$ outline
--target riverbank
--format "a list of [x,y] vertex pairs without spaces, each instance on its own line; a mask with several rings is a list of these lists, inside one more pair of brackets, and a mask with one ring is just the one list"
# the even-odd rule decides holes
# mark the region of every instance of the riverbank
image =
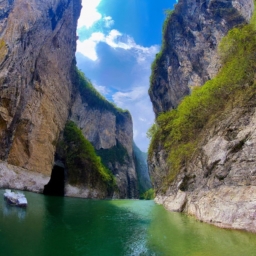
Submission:
[[184,192],[179,190],[176,194],[172,194],[168,196],[164,196],[158,195],[155,199],[156,204],[162,204],[168,211],[181,212],[193,216],[199,220],[222,228],[235,229],[256,233],[256,186],[223,186],[215,189],[190,192]]
[[39,193],[43,193],[44,185],[45,185],[49,182],[50,178],[50,177],[39,173],[30,171],[26,169],[8,164],[8,163],[0,161],[0,188],[7,188],[21,190],[34,192]]
[[[44,186],[49,183],[51,177],[45,175],[40,173],[30,171],[26,169],[12,165],[2,161],[0,161],[0,189],[2,188],[15,189],[24,191],[28,191],[43,194]],[[64,196],[69,197],[82,198],[99,199],[103,199],[104,195],[98,190],[91,187],[73,186],[69,184],[65,184],[65,192]],[[116,192],[113,196],[113,198],[118,198],[119,196]]]

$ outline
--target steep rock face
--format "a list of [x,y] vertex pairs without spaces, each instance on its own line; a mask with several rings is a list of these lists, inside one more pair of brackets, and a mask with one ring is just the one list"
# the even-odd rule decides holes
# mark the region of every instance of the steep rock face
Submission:
[[[115,184],[110,184],[110,190],[104,177],[98,172],[89,171],[81,174],[77,179],[91,176],[82,187],[71,186],[66,179],[75,170],[69,170],[56,159],[56,147],[68,119],[74,120],[83,131],[84,136],[89,140],[100,153],[112,149],[123,154],[119,160],[115,154],[113,160],[105,164],[115,173],[120,193],[114,196],[128,198],[138,197],[137,188],[137,179],[132,154],[132,123],[130,115],[126,112],[110,111],[90,105],[91,94],[82,93],[77,83],[75,66],[76,34],[76,27],[81,8],[81,0],[50,0],[46,1],[32,0],[5,0],[0,2],[0,159],[4,161],[7,167],[1,169],[2,185],[6,187],[11,187],[43,192],[42,179],[35,181],[36,189],[28,186],[30,180],[35,180],[42,174],[46,177],[51,178],[45,189],[45,193],[53,193],[85,197],[102,198],[112,196]],[[15,166],[24,168],[20,174],[23,182],[17,182],[19,175],[15,176],[14,181],[10,180],[13,176],[12,171],[3,179],[7,171]],[[85,172],[92,164],[84,159],[81,169]],[[28,175],[23,175],[24,170],[28,170]],[[101,99],[95,103],[101,105]],[[67,148],[72,148],[73,145],[66,145]],[[93,184],[89,184],[88,180],[93,180]]]
[[133,145],[133,153],[135,164],[138,180],[139,191],[140,195],[152,188],[152,186],[148,170],[147,159],[147,154],[143,152],[137,147],[135,143]]
[[[245,100],[246,90],[251,87],[248,82],[243,84],[244,95],[240,93],[240,99],[233,98],[227,102],[225,109],[222,109],[205,124],[199,134],[194,134],[200,141],[189,162],[184,162],[177,176],[171,181],[166,180],[172,167],[168,161],[169,152],[164,151],[164,142],[160,140],[154,146],[154,151],[148,161],[153,184],[157,191],[156,202],[163,204],[168,210],[182,212],[192,215],[201,220],[222,227],[240,229],[256,232],[255,213],[256,186],[254,169],[255,163],[255,90],[255,86],[251,89],[253,93]],[[186,94],[182,88],[187,88],[191,81],[191,85],[201,85],[207,80],[213,77],[220,67],[220,61],[216,53],[219,41],[224,35],[220,33],[214,49],[205,44],[203,54],[197,48],[191,46],[187,56],[191,58],[190,62],[198,63],[198,81],[191,79],[192,69],[188,69],[188,73],[179,73],[182,69],[181,65],[171,66],[172,74],[180,74],[179,80],[173,76],[169,78],[163,77],[164,71],[162,64],[156,73],[161,85],[152,87],[151,96],[157,116],[160,112],[176,107],[182,97]],[[211,31],[218,29],[223,33],[236,24],[248,22],[253,12],[253,1],[206,1],[202,6],[207,5],[213,13],[227,12],[226,6],[233,6],[222,21],[222,25],[227,29],[223,31],[217,19],[210,23]],[[181,1],[170,21],[179,15],[190,1]],[[205,42],[205,30],[203,34],[197,33],[194,39],[196,43]],[[176,38],[176,28],[171,29],[169,24],[167,34],[171,38]],[[174,84],[175,91],[168,95],[167,91],[171,92],[168,86]],[[178,49],[175,56],[180,56],[184,53],[184,49]],[[182,26],[183,31],[191,27],[189,23]],[[204,28],[205,24],[200,22],[196,25]],[[203,16],[206,9],[201,8]],[[236,16],[230,11],[235,9]],[[199,12],[196,18],[201,17],[201,12]],[[207,62],[205,58],[208,53],[207,59],[213,62]],[[210,70],[210,63],[215,67]],[[244,97],[244,102],[238,101]],[[169,56],[163,54],[163,58]],[[163,91],[167,96],[162,95]],[[214,71],[210,76],[210,71]],[[187,76],[187,80],[182,80]],[[185,86],[180,89],[180,85]],[[188,19],[185,15],[184,20]]]
[[81,7],[81,0],[60,0],[56,1],[22,0],[6,1],[0,3],[0,72],[0,158],[8,163],[34,171],[50,175],[54,159],[54,153],[59,134],[63,128],[67,119],[69,106],[71,99],[72,84],[70,73],[70,68],[75,56],[76,42],[76,26]]
[[101,156],[102,161],[112,172],[115,176],[120,195],[116,195],[117,197],[126,198],[138,198],[137,175],[135,170],[135,166],[133,158],[133,135],[132,120],[129,112],[121,112],[116,110],[112,107],[108,110],[101,109],[100,106],[96,106],[92,107],[88,104],[86,95],[78,93],[72,106],[70,120],[74,121],[81,130],[86,139],[88,139],[96,149],[97,154]]
[[161,54],[159,54],[155,70],[152,70],[152,78],[151,87],[149,91],[150,97],[153,104],[154,111],[157,115],[162,112],[164,112],[176,107],[182,98],[190,92],[190,86],[197,86],[202,85],[208,80],[214,77],[220,68],[220,61],[217,52],[218,43],[228,31],[235,26],[249,21],[253,11],[253,0],[212,0],[208,1],[202,0],[198,1],[190,0],[180,0],[167,23],[166,32],[163,36],[164,44]]
[[245,107],[235,107],[232,111],[225,112],[218,120],[218,124],[213,127],[208,127],[207,131],[207,135],[201,145],[200,149],[186,169],[182,170],[170,186],[167,192],[164,196],[158,195],[157,202],[164,204],[166,208],[172,211],[181,211],[195,216],[201,220],[221,227],[241,229],[256,232],[255,210],[256,204],[256,171],[255,167],[256,151],[255,147],[256,143],[256,115],[255,96]]

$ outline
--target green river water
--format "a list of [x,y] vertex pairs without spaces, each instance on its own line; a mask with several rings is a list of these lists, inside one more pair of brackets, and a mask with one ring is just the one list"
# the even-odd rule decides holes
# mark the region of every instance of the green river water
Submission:
[[256,235],[244,232],[220,229],[197,221],[193,218],[177,213],[169,213],[161,206],[157,205],[152,201],[126,200],[90,200],[71,198],[52,197],[25,192],[29,204],[26,210],[8,205],[3,198],[4,191],[0,189],[0,256],[56,256],[61,255],[116,256],[136,255],[199,256],[242,256],[256,255]]

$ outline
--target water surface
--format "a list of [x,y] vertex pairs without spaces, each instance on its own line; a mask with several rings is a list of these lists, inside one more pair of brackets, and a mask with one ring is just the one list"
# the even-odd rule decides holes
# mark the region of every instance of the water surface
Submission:
[[71,198],[51,197],[25,192],[29,206],[25,209],[9,206],[3,199],[3,190],[0,190],[0,255],[11,256],[47,256],[70,255],[107,256],[146,255],[181,256],[225,256],[256,255],[256,235],[243,232],[220,229],[197,221],[193,218],[177,213],[169,213],[161,206],[157,205],[152,201],[126,200],[90,200]]

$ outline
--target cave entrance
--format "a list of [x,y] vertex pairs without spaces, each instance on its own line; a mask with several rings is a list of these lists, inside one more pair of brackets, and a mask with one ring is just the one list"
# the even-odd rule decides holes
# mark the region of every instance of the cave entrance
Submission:
[[44,191],[42,192],[46,195],[63,196],[64,196],[65,180],[65,170],[64,166],[57,165],[55,164],[52,170],[51,178],[48,184],[44,186]]

